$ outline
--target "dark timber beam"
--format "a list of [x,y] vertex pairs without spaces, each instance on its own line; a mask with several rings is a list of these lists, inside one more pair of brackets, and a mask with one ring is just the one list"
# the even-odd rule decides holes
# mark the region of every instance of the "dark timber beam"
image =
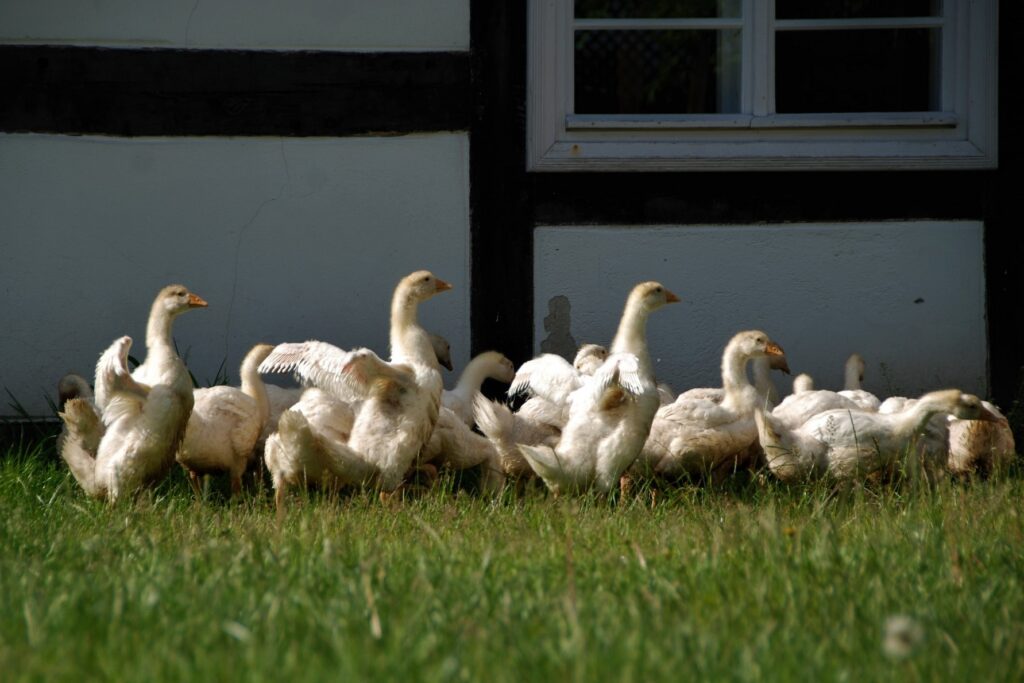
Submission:
[[138,49],[38,46],[0,46],[0,132],[43,132],[129,136],[342,136],[468,129],[471,104],[469,85],[469,56],[466,52],[364,53],[322,51],[269,51]]

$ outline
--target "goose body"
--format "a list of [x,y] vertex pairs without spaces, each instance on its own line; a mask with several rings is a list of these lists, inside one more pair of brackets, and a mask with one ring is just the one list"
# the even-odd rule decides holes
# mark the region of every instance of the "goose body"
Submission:
[[230,476],[232,494],[241,491],[241,477],[254,453],[265,423],[269,420],[270,406],[266,390],[257,368],[273,349],[270,345],[260,344],[253,347],[246,356],[240,368],[241,387],[217,386],[194,390],[194,404],[183,441],[175,458],[189,473],[194,486],[199,493],[199,477],[205,474],[227,472]]
[[[838,480],[860,479],[872,474],[889,472],[924,432],[930,419],[937,414],[954,414],[961,418],[990,420],[994,419],[977,398],[954,389],[928,393],[917,400],[911,408],[897,413],[886,414],[857,410],[830,410],[817,415],[795,429],[788,428],[773,416],[758,409],[756,416],[760,439],[771,471],[782,480],[791,481],[827,475]],[[935,467],[935,462],[925,462],[926,467]]]
[[[634,287],[630,293],[608,356],[591,377],[577,375],[573,380],[552,385],[529,377],[529,389],[557,406],[564,402],[568,415],[556,446],[517,444],[518,449],[529,465],[554,493],[583,491],[592,487],[606,493],[616,485],[623,470],[632,463],[644,442],[659,401],[646,340],[646,323],[651,312],[680,299],[656,282],[645,282]],[[481,427],[486,434],[494,421],[486,419]],[[495,441],[507,436],[508,429],[495,436]]]
[[745,371],[748,361],[758,357],[784,357],[783,350],[762,331],[751,330],[738,333],[732,338],[724,350],[722,362],[723,396],[717,401],[706,396],[682,394],[675,402],[659,409],[651,427],[650,434],[632,471],[642,476],[654,475],[676,477],[683,475],[696,476],[712,473],[731,471],[740,462],[750,457],[750,449],[758,438],[753,418],[753,408],[767,400],[750,382]]
[[[391,361],[385,362],[369,349],[345,351],[324,342],[313,341],[278,345],[260,367],[261,372],[292,371],[306,384],[319,388],[319,392],[308,393],[279,419],[278,431],[266,441],[266,463],[271,472],[280,507],[284,490],[289,486],[321,479],[334,483],[373,484],[388,492],[395,490],[427,442],[437,420],[443,386],[436,356],[428,334],[416,321],[419,303],[452,287],[427,271],[417,271],[400,280],[392,297],[390,341]],[[350,408],[354,417],[347,439],[340,438],[338,429],[325,429],[316,416],[346,412]]]
[[173,320],[182,313],[193,308],[207,306],[206,302],[180,285],[171,285],[161,290],[154,301],[147,326],[147,359],[153,358],[146,377],[151,383],[142,383],[129,372],[127,359],[132,340],[127,336],[119,338],[102,354],[95,370],[96,404],[83,397],[74,398],[66,402],[60,415],[67,431],[61,446],[61,454],[75,478],[88,495],[114,500],[162,479],[171,467],[193,406],[192,382],[186,367],[174,350],[171,329]]

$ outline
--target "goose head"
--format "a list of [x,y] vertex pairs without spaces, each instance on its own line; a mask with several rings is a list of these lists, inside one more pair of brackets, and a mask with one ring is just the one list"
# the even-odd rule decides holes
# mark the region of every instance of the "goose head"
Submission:
[[681,299],[658,282],[651,281],[638,284],[630,292],[628,303],[636,305],[645,311],[649,312],[657,309],[667,304],[681,301]]
[[179,284],[173,284],[165,287],[160,291],[154,303],[154,308],[162,310],[173,317],[191,309],[208,306],[207,302],[184,286]]
[[452,289],[452,285],[438,278],[429,271],[422,270],[411,273],[401,280],[397,289],[406,300],[418,302],[424,301],[442,292]]
[[864,378],[864,373],[866,366],[864,359],[857,353],[853,353],[848,358],[845,364],[845,371],[844,388],[848,390],[860,389]]
[[729,343],[727,349],[732,348],[746,358],[768,357],[772,363],[773,368],[789,370],[785,360],[784,350],[764,332],[759,330],[748,330],[736,334]]
[[812,377],[806,373],[801,373],[794,378],[793,383],[793,393],[796,394],[812,391],[814,390],[814,382]]
[[87,381],[80,375],[73,373],[69,373],[60,378],[58,385],[58,405],[62,406],[70,400],[74,398],[91,398],[93,393]]
[[438,363],[449,371],[453,370],[453,366],[451,358],[450,344],[446,338],[436,334],[428,333],[431,345],[437,358]]
[[577,371],[587,375],[592,375],[596,370],[608,358],[608,350],[604,346],[589,343],[581,345],[574,359],[573,364]]
[[951,414],[960,419],[978,420],[990,422],[1005,422],[1005,419],[988,409],[980,398],[975,395],[963,393],[959,397]]
[[515,376],[515,368],[511,360],[499,352],[493,351],[488,351],[480,354],[486,361],[489,371],[487,377],[505,383],[511,383]]

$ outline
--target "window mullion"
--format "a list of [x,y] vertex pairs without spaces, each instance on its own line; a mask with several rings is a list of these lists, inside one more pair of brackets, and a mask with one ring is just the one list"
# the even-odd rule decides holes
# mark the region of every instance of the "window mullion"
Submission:
[[753,4],[753,0],[743,0],[741,8],[741,16],[743,20],[741,48],[741,92],[740,111],[745,114],[750,114],[754,111],[755,93],[754,59],[755,49],[754,35],[751,26],[751,16]]
[[960,81],[960,75],[956,65],[959,58],[957,51],[959,43],[958,33],[962,32],[967,25],[968,19],[967,13],[962,3],[958,3],[954,0],[946,0],[943,4],[943,22],[940,37],[941,48],[940,99],[940,109],[944,112],[949,112],[957,109],[957,88]]
[[748,25],[752,38],[751,43],[752,49],[753,103],[752,112],[755,117],[762,117],[774,112],[774,60],[773,53],[774,37],[771,30],[772,18],[774,11],[774,0],[747,0],[745,7],[748,12],[745,16],[749,17]]
[[563,27],[563,38],[557,47],[559,51],[559,62],[566,67],[556,70],[557,77],[562,81],[558,87],[564,91],[563,99],[564,109],[560,118],[564,126],[565,116],[575,114],[575,30],[573,18],[574,10],[572,2],[559,2],[558,8],[557,26]]

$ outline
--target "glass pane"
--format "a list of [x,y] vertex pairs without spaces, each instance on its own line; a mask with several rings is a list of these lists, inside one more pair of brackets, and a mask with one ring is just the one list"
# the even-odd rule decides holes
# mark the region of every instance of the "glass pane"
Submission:
[[929,111],[939,109],[939,29],[887,29],[883,30],[846,30],[777,32],[776,37],[776,109],[778,113],[869,112]]
[[575,114],[595,114],[734,113],[739,111],[741,42],[739,30],[676,30],[672,31],[577,31],[575,43]]
[[742,0],[575,0],[575,18],[695,18],[740,17]]
[[776,19],[828,19],[861,18],[919,17],[941,16],[941,0],[776,0]]

